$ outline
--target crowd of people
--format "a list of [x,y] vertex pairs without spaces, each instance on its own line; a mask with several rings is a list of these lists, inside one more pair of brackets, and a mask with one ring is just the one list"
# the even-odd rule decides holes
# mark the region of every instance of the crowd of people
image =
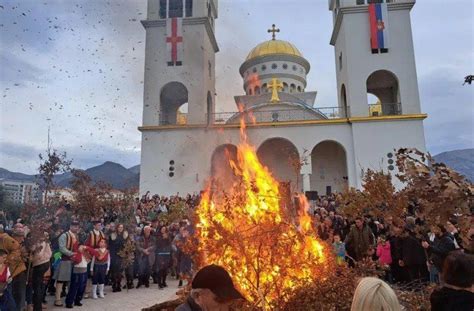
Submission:
[[[440,272],[446,256],[453,252],[462,252],[469,253],[473,250],[472,245],[463,245],[457,226],[457,219],[454,215],[445,223],[440,223],[425,229],[425,218],[415,207],[410,208],[406,215],[401,215],[395,219],[391,215],[384,218],[375,218],[369,215],[358,215],[352,218],[345,216],[340,209],[334,196],[322,197],[316,201],[310,201],[310,212],[314,217],[314,224],[320,238],[332,244],[339,264],[346,264],[353,265],[360,261],[374,262],[385,271],[385,280],[390,283],[401,283],[428,282],[440,284]],[[470,232],[471,237],[474,235],[472,228]]]
[[[167,280],[171,275],[179,280],[179,287],[189,283],[194,288],[185,304],[177,310],[209,310],[202,307],[204,299],[208,303],[227,295],[233,299],[242,299],[220,267],[212,267],[196,276],[191,283],[193,274],[192,259],[183,248],[193,232],[193,227],[186,215],[179,219],[162,217],[172,213],[177,206],[184,210],[192,211],[199,203],[200,195],[175,196],[167,197],[147,194],[133,202],[132,221],[124,221],[120,214],[104,212],[103,217],[80,222],[70,211],[72,206],[66,202],[53,217],[49,230],[31,244],[25,242],[30,233],[29,227],[20,218],[16,222],[6,221],[0,225],[0,310],[42,310],[47,307],[45,298],[47,294],[55,295],[54,306],[70,308],[81,306],[84,298],[101,299],[105,298],[104,287],[111,286],[112,292],[155,285],[159,290],[168,287]],[[362,261],[372,262],[384,273],[383,282],[370,280],[360,283],[354,298],[353,310],[365,310],[354,306],[368,302],[357,302],[358,295],[368,295],[369,291],[375,300],[374,287],[381,291],[386,290],[386,283],[435,283],[443,286],[432,295],[433,310],[470,310],[474,309],[473,262],[469,250],[459,236],[455,217],[443,224],[439,224],[422,233],[417,229],[424,223],[424,217],[414,208],[401,219],[388,216],[384,219],[363,215],[352,218],[343,214],[334,196],[326,196],[310,202],[310,212],[318,236],[333,246],[337,264],[353,266]],[[222,284],[216,287],[215,281],[222,278]],[[228,291],[220,292],[219,287],[229,287]],[[437,307],[451,303],[452,307]],[[207,281],[211,274],[213,281]]]
[[143,287],[150,288],[150,283],[155,284],[159,290],[167,287],[167,277],[171,274],[179,280],[178,287],[191,280],[191,257],[182,249],[193,230],[187,217],[171,222],[165,222],[157,216],[170,213],[171,209],[179,204],[184,205],[184,209],[193,209],[199,202],[199,197],[195,195],[167,197],[147,194],[133,203],[133,218],[126,221],[116,212],[104,211],[103,217],[80,222],[71,211],[71,204],[67,202],[56,212],[47,231],[33,243],[27,241],[30,235],[30,227],[20,219],[13,221],[5,219],[0,226],[0,289],[3,293],[0,297],[0,310],[44,310],[47,306],[45,297],[48,293],[55,296],[54,306],[72,308],[81,306],[84,298],[100,299],[105,298],[104,287],[111,286],[112,292],[119,292],[123,290]]

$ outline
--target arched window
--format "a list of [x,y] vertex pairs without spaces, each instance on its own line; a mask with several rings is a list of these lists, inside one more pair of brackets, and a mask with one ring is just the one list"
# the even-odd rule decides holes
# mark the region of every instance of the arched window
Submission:
[[296,85],[295,84],[291,84],[290,87],[290,93],[294,93],[296,90]]
[[297,89],[298,92],[301,92],[301,86],[298,86]]
[[266,83],[262,85],[262,93],[268,93],[267,83],[266,85]]
[[253,95],[253,91],[251,87],[249,89],[248,87],[247,94],[249,95]]
[[288,84],[285,82],[283,82],[283,92],[288,92]]
[[187,122],[186,115],[187,117],[188,90],[182,83],[178,82],[170,82],[163,87],[160,94],[160,101],[159,124],[161,125],[184,124]]
[[369,108],[369,115],[373,116],[384,115],[398,115],[402,113],[400,98],[398,79],[392,72],[385,70],[379,70],[372,73],[367,80],[367,92]]
[[260,95],[260,88],[261,87],[257,86],[255,88],[255,95]]

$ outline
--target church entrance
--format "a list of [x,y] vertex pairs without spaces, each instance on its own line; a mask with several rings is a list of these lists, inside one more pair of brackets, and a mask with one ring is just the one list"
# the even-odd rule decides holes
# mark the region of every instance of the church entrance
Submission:
[[229,159],[237,163],[237,146],[230,144],[225,144],[217,147],[214,151],[211,160],[211,174],[213,181],[213,186],[219,185],[219,189],[227,189],[233,185],[238,180],[234,174],[230,164]]
[[163,87],[161,91],[160,98],[160,112],[159,125],[166,125],[187,124],[187,114],[188,92],[187,88],[181,83],[177,82],[170,82]]
[[319,195],[324,195],[336,192],[341,192],[348,185],[347,170],[346,153],[343,147],[339,143],[332,141],[323,141],[314,147],[311,153],[312,174],[310,180],[311,191],[317,191]]
[[261,144],[257,151],[257,155],[262,164],[268,168],[274,178],[287,188],[293,192],[297,190],[300,191],[302,182],[299,166],[300,158],[297,148],[288,140],[283,138],[271,138]]

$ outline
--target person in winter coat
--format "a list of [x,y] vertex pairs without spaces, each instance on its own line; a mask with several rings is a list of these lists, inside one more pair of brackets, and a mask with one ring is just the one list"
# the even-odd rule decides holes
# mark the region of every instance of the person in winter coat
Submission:
[[474,256],[459,252],[455,252],[447,256],[444,262],[442,276],[444,283],[442,287],[434,290],[430,297],[431,307],[431,311],[470,311],[474,310]]
[[378,258],[379,263],[382,268],[385,272],[385,280],[388,282],[392,283],[393,279],[391,269],[392,260],[391,251],[391,247],[390,242],[386,239],[384,235],[382,235],[378,237],[378,242],[376,250],[376,255]]
[[430,261],[437,269],[439,271],[442,273],[443,264],[445,259],[451,251],[456,250],[455,246],[454,241],[451,234],[447,231],[445,227],[441,225],[437,225],[437,230],[433,233],[437,236],[431,244],[426,241],[422,241],[422,247],[428,250]]
[[109,239],[109,250],[111,258],[111,270],[112,288],[113,292],[121,292],[121,283],[124,267],[122,267],[122,258],[120,254],[124,248],[126,243],[129,238],[129,235],[127,231],[125,231],[123,224],[117,224],[116,231],[111,233]]
[[375,239],[373,234],[369,227],[365,225],[363,220],[361,217],[357,217],[355,221],[355,225],[351,227],[350,231],[345,240],[346,248],[351,248],[355,260],[358,261],[362,260],[365,257],[370,246],[375,246]]
[[52,255],[52,251],[48,240],[47,239],[47,235],[45,232],[45,237],[32,246],[31,250],[32,274],[32,285],[33,295],[32,299],[33,305],[33,311],[42,311],[42,303],[46,288],[44,284],[44,276],[50,269],[50,259]]
[[156,243],[155,254],[156,268],[156,272],[158,284],[160,289],[167,287],[166,279],[168,270],[171,264],[171,240],[166,226],[161,227],[157,236]]
[[405,232],[403,236],[401,247],[401,258],[399,261],[399,265],[405,268],[407,272],[408,276],[408,281],[412,282],[416,280],[427,279],[428,275],[426,264],[426,255],[420,241],[416,238],[415,234],[411,229],[407,227]]
[[145,285],[145,287],[149,288],[149,281],[151,273],[151,268],[153,265],[155,258],[155,238],[151,234],[152,228],[149,226],[144,227],[142,235],[139,238],[136,245],[137,254],[137,258],[139,266],[139,276],[138,283],[136,288],[138,289],[141,285]]
[[377,249],[376,250],[376,254],[379,260],[380,265],[384,266],[388,266],[392,263],[391,252],[391,247],[390,242],[385,239],[385,236],[380,236],[378,239]]
[[333,247],[334,253],[336,256],[336,263],[339,265],[343,265],[345,261],[346,254],[345,243],[341,241],[341,238],[339,234],[335,234],[333,238]]

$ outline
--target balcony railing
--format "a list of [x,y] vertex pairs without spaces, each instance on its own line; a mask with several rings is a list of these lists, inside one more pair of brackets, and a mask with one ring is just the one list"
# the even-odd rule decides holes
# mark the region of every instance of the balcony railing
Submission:
[[[237,112],[220,112],[214,113],[209,116],[207,114],[203,115],[204,119],[200,122],[190,121],[188,113],[160,114],[159,125],[177,125],[202,124],[232,124],[239,123],[242,116],[247,123],[272,123],[298,121],[317,120],[339,119],[351,117],[350,107],[318,107],[320,108],[302,109],[261,110],[260,111],[244,112],[240,114]],[[402,115],[402,109],[401,103],[384,103],[382,104],[371,104],[368,108],[368,116],[373,117],[392,115]]]
[[401,103],[383,103],[381,104],[373,104],[369,105],[369,116],[374,116],[374,117],[378,116],[389,115],[400,115],[402,114]]
[[[321,107],[323,108],[303,109],[289,109],[261,111],[253,111],[250,113],[243,112],[244,117],[247,122],[263,123],[274,122],[303,121],[307,120],[330,119],[345,118],[348,114],[348,108],[344,110],[344,107]],[[221,112],[213,114],[214,124],[235,123],[239,122],[241,115],[234,112]]]

